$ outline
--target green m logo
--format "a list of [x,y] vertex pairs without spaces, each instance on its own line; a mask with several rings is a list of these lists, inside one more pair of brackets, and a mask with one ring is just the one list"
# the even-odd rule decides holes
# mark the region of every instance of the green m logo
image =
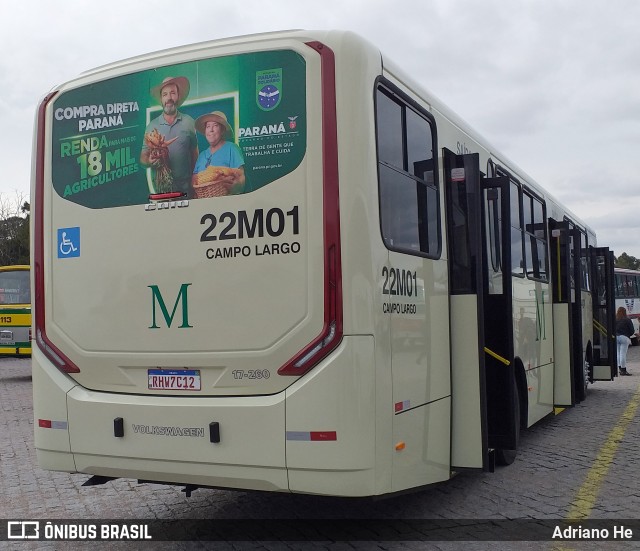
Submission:
[[167,326],[170,328],[178,309],[179,304],[182,304],[182,323],[178,328],[190,328],[194,326],[189,325],[188,316],[188,300],[187,291],[191,283],[185,283],[181,285],[171,313],[170,315],[162,295],[157,285],[148,285],[152,293],[152,325],[148,328],[161,328],[157,325],[156,310],[156,305],[159,306]]

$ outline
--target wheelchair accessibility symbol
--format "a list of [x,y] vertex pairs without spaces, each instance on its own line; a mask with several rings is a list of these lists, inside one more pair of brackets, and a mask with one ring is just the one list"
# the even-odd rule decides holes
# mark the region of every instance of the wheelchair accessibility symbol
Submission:
[[71,228],[62,228],[57,230],[58,240],[58,251],[57,258],[80,257],[80,227],[73,227]]

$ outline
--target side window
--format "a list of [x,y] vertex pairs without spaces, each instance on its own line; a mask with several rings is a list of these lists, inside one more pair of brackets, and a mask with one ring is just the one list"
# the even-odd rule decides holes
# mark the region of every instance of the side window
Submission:
[[384,94],[379,93],[377,100],[377,120],[378,134],[377,138],[378,156],[379,161],[385,164],[403,168],[403,142],[402,119],[402,107],[390,98]]
[[440,254],[441,238],[439,218],[439,202],[434,155],[434,131],[432,123],[426,114],[420,112],[381,86],[376,93],[376,115],[381,227],[383,240],[388,248],[399,251],[437,258]]
[[581,263],[582,285],[582,291],[591,291],[591,287],[590,266],[588,254],[588,243],[586,234],[581,231],[581,242],[580,247]]
[[625,296],[630,297],[634,296],[633,295],[633,286],[632,288],[633,283],[633,279],[631,275],[627,275],[625,278]]
[[525,192],[523,192],[522,197],[524,228],[525,249],[526,257],[525,262],[527,269],[527,277],[547,281],[547,249],[544,210],[542,202]]
[[[485,214],[484,219],[484,227],[486,238],[486,252],[488,260],[486,267],[487,272],[488,292],[493,295],[499,295],[503,294],[503,280],[502,275],[503,271],[502,246],[502,188],[484,189]],[[509,265],[504,268],[509,271]]]
[[616,298],[623,298],[624,296],[624,287],[623,276],[620,274],[616,274],[615,277],[615,294]]
[[501,232],[501,194],[496,190],[485,190],[485,209],[486,215],[485,226],[485,230],[488,237],[488,255],[491,261],[492,272],[497,273],[501,272],[502,265],[502,261],[501,257],[502,253]]
[[511,228],[511,245],[512,275],[523,276],[525,267],[523,253],[523,244],[522,221],[520,213],[520,200],[519,187],[515,182],[511,181],[510,186],[510,206]]

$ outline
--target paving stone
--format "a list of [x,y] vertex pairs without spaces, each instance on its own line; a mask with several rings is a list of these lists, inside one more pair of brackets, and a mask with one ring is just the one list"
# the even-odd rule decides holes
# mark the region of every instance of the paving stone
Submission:
[[[495,473],[463,472],[448,482],[418,492],[378,501],[201,489],[186,498],[180,487],[145,484],[120,479],[95,487],[82,487],[87,475],[43,471],[37,467],[33,440],[32,397],[29,359],[1,358],[0,364],[0,519],[161,519],[166,520],[215,519],[439,519],[443,521],[461,519],[562,519],[568,512],[579,488],[599,455],[609,433],[616,424],[640,384],[640,346],[629,350],[629,368],[634,377],[617,377],[613,382],[599,382],[589,387],[587,400],[522,432],[519,453],[514,465],[496,469]],[[618,443],[600,487],[591,517],[617,520],[637,518],[640,511],[640,479],[637,475],[640,458],[640,410]],[[136,544],[141,549],[314,549],[435,549],[512,549],[520,551],[540,548],[540,542],[498,542],[361,542],[215,542],[215,546],[202,542],[160,542]],[[3,549],[57,549],[55,542],[35,542],[27,546],[4,542]],[[567,549],[599,549],[602,545],[568,542]],[[132,548],[125,543],[110,542],[104,549]],[[64,549],[81,549],[84,545],[66,541]],[[617,541],[614,548],[631,549],[636,545]],[[483,529],[477,527],[467,529],[481,538]]]

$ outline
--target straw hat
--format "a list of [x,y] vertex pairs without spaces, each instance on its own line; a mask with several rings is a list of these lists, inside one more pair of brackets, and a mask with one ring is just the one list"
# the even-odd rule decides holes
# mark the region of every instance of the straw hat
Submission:
[[229,136],[233,133],[230,125],[225,114],[220,111],[215,111],[201,116],[196,119],[195,124],[197,131],[204,135],[205,131],[206,123],[211,121],[216,122],[222,125],[225,129],[225,136]]
[[186,77],[166,77],[161,84],[151,89],[152,95],[157,98],[162,105],[161,92],[164,87],[170,84],[176,84],[178,91],[178,99],[176,102],[176,106],[180,106],[184,102],[188,95],[190,90],[190,83]]

